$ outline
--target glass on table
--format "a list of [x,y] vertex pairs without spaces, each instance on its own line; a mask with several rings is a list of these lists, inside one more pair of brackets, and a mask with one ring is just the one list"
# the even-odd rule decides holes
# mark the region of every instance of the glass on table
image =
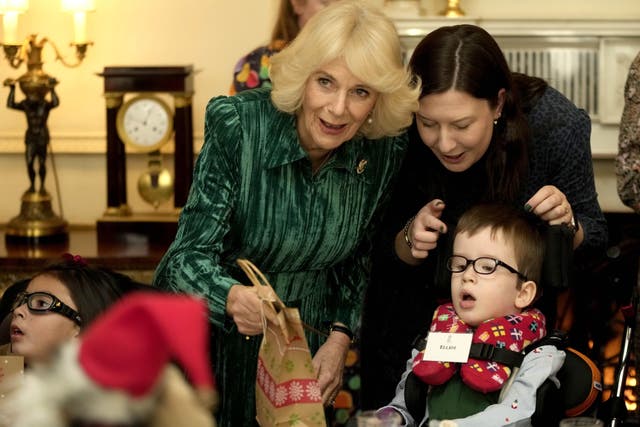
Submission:
[[372,410],[363,411],[357,415],[357,427],[398,427],[402,425],[402,416],[396,411],[389,409],[380,411]]
[[573,418],[567,418],[560,421],[559,427],[603,427],[604,424],[602,420],[596,418],[588,417],[575,417]]

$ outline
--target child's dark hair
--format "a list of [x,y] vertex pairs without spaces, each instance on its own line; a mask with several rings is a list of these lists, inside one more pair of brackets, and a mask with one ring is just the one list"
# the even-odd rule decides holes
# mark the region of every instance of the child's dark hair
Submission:
[[497,203],[490,203],[477,205],[471,208],[462,215],[456,227],[454,237],[463,232],[472,235],[483,229],[490,228],[492,237],[500,230],[508,243],[513,245],[518,270],[524,274],[528,279],[540,284],[542,269],[545,253],[544,223],[536,216],[521,209],[516,208],[510,205]]
[[34,276],[47,276],[55,278],[67,287],[72,298],[82,319],[82,328],[84,328],[125,294],[132,291],[145,289],[151,287],[135,281],[129,276],[98,266],[90,266],[83,260],[77,256],[46,267]]

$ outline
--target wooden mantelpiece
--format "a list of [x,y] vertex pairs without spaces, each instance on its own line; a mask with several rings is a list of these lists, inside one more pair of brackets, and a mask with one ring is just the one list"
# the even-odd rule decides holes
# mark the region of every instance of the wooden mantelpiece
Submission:
[[68,242],[33,245],[5,244],[4,231],[0,231],[0,266],[0,292],[8,285],[18,279],[29,276],[38,271],[47,265],[62,260],[62,254],[66,252],[82,256],[90,265],[99,265],[125,273],[144,283],[150,283],[153,272],[164,254],[168,245],[149,241],[143,238],[138,234],[124,235],[122,239],[117,241],[98,242],[96,230],[92,228],[70,229]]

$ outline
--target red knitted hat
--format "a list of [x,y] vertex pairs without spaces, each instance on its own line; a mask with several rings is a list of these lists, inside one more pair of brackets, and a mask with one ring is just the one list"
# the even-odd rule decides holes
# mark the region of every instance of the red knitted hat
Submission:
[[88,327],[82,337],[78,356],[79,364],[88,377],[104,388],[123,390],[135,397],[145,396],[154,386],[168,363],[175,362],[185,371],[188,378],[196,388],[212,390],[215,386],[209,359],[208,311],[204,301],[190,296],[182,295],[139,292],[125,297]]

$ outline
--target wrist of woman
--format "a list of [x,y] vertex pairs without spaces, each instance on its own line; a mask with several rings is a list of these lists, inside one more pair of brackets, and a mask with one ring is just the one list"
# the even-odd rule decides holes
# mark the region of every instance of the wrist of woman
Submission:
[[573,214],[568,225],[571,230],[574,234],[574,235],[579,231],[580,227],[579,223],[576,218]]
[[346,326],[342,324],[336,323],[332,323],[329,327],[329,334],[331,335],[335,333],[338,333],[343,335],[347,337],[348,338],[350,343],[353,343],[355,339],[354,333],[351,330],[351,329]]
[[414,267],[421,264],[425,259],[415,258],[412,253],[412,249],[407,246],[405,239],[403,230],[400,230],[396,235],[393,243],[394,247],[394,251],[395,255],[399,261],[406,265]]
[[408,248],[410,249],[413,247],[413,243],[409,235],[409,230],[416,216],[414,215],[406,222],[403,228],[403,234],[404,240]]
[[241,289],[237,286],[241,286],[238,284],[233,284],[235,285],[231,285],[227,294],[227,299],[225,305],[225,313],[229,316],[233,316],[232,308],[238,297],[238,293]]

